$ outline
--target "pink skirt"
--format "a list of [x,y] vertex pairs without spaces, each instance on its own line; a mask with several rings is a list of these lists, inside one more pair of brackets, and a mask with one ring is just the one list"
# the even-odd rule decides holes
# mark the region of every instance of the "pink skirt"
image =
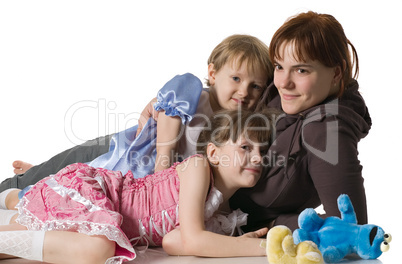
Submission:
[[134,249],[129,240],[120,227],[123,219],[120,213],[120,198],[119,191],[121,190],[124,178],[120,172],[106,170],[100,168],[96,169],[85,164],[76,163],[68,166],[61,170],[55,175],[50,176],[38,182],[31,190],[26,193],[17,206],[19,213],[17,220],[18,223],[25,226],[30,230],[40,230],[49,231],[53,230],[77,232],[89,235],[101,235],[105,236],[110,240],[116,242],[116,250],[115,257],[108,259],[107,263],[122,263],[123,261],[135,259],[136,255]]

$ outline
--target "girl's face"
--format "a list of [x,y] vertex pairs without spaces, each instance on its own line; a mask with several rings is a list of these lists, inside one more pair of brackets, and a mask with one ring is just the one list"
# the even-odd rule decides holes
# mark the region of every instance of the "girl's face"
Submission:
[[263,147],[253,138],[249,138],[246,136],[242,136],[235,142],[229,140],[226,144],[215,149],[214,158],[217,163],[214,164],[218,165],[217,170],[226,187],[233,189],[236,189],[244,187],[252,187],[256,184],[260,177],[262,169],[262,153],[266,153],[267,150],[267,146]]
[[274,83],[278,90],[280,96],[283,111],[288,114],[296,114],[317,105],[329,97],[336,95],[339,89],[341,75],[339,67],[328,68],[318,61],[299,61],[295,59],[294,47],[293,44],[283,44],[281,48],[282,52],[282,60],[276,60],[274,63],[275,68],[274,75]]
[[213,63],[208,66],[208,77],[211,87],[210,96],[210,100],[213,111],[221,110],[222,109],[231,110],[238,109],[240,106],[246,109],[254,109],[257,103],[260,98],[268,80],[268,76],[263,72],[249,72],[247,66],[247,62],[242,63],[241,67],[237,67],[236,59],[234,62],[227,62],[219,71],[215,71]]

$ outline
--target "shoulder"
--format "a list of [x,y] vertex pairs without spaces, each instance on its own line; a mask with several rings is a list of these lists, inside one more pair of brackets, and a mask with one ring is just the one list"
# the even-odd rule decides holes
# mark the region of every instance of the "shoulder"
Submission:
[[207,158],[201,155],[197,154],[189,157],[176,165],[176,169],[179,174],[182,173],[191,171],[192,172],[196,172],[194,171],[201,172],[210,172],[209,164]]
[[339,104],[328,103],[326,104],[320,105],[312,109],[306,114],[302,124],[302,134],[304,139],[309,139],[309,141],[321,142],[323,138],[352,138],[357,141],[369,132],[368,124],[359,116],[353,111]]
[[[180,181],[180,189],[179,193],[180,197],[180,204],[179,208],[185,211],[185,208],[193,208],[190,210],[195,210],[195,207],[205,202],[211,182],[210,174],[210,170],[208,162],[204,157],[196,155],[189,158],[184,161],[176,166],[176,170]],[[200,215],[204,213],[204,203],[198,210]]]
[[192,117],[196,112],[198,104],[199,98],[203,89],[201,81],[195,76],[189,73],[182,75],[177,75],[170,80],[158,91],[157,96],[157,102],[153,106],[155,110],[159,111],[164,110],[167,116],[179,116],[182,120],[183,124],[191,121]]
[[200,188],[206,188],[210,185],[211,181],[211,173],[210,166],[208,160],[203,156],[199,155],[195,155],[186,159],[175,167],[180,180],[180,182],[187,186],[191,185]]
[[203,87],[202,83],[200,79],[194,75],[190,73],[186,73],[184,74],[175,76],[170,80],[161,88],[160,92],[173,90],[185,92],[192,93],[196,92],[201,93]]

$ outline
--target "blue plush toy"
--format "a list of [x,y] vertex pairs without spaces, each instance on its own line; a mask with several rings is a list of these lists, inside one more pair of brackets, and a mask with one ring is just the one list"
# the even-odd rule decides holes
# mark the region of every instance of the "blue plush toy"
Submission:
[[320,218],[314,209],[305,209],[300,215],[298,220],[300,229],[295,230],[293,234],[295,244],[309,240],[315,242],[318,246],[326,263],[340,262],[346,255],[354,253],[359,255],[362,259],[373,259],[378,258],[381,254],[389,249],[389,243],[391,240],[391,236],[385,233],[383,229],[375,225],[365,224],[367,225],[358,225],[356,215],[350,199],[347,195],[343,194],[338,197],[338,207],[341,214],[341,219],[337,217],[329,217],[325,219]]

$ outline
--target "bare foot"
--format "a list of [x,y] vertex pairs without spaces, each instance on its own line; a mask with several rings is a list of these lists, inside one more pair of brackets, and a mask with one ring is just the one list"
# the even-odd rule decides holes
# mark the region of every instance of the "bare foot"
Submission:
[[33,165],[29,163],[18,160],[17,160],[12,163],[12,164],[14,168],[14,173],[16,174],[20,174],[24,173],[32,167],[33,167]]

